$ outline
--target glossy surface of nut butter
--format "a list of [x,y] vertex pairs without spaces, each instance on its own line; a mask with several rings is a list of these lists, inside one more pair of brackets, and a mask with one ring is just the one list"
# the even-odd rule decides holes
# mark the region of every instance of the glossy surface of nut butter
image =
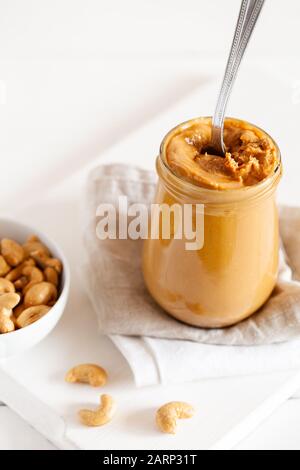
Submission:
[[[244,319],[259,309],[269,297],[276,283],[278,268],[279,234],[277,209],[275,199],[275,191],[281,176],[281,166],[279,149],[271,138],[261,130],[243,121],[231,120],[227,121],[236,129],[240,128],[244,133],[249,130],[264,140],[263,149],[268,151],[268,166],[264,162],[260,144],[255,145],[261,161],[252,161],[251,155],[242,162],[238,147],[236,147],[237,167],[239,174],[235,173],[232,167],[215,171],[215,162],[207,166],[201,162],[199,171],[194,162],[202,158],[201,153],[191,160],[191,165],[187,172],[186,155],[182,155],[183,163],[180,167],[180,153],[172,154],[173,161],[168,160],[168,147],[170,143],[174,151],[174,138],[179,137],[184,150],[185,144],[181,139],[180,134],[199,128],[203,122],[207,129],[208,117],[182,124],[170,132],[163,141],[160,155],[157,160],[157,170],[159,177],[155,201],[158,204],[204,204],[204,244],[201,249],[193,251],[186,250],[186,238],[176,239],[171,235],[170,239],[150,239],[144,241],[143,270],[146,284],[154,299],[170,314],[182,321],[195,326],[210,328],[230,326]],[[212,168],[212,185],[209,181],[209,168]],[[206,183],[200,183],[204,176]],[[253,163],[253,173],[250,167]]]

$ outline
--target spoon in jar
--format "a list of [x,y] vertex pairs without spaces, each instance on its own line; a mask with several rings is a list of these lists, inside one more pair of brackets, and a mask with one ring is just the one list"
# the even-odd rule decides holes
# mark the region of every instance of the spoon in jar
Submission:
[[235,81],[239,67],[250,38],[255,26],[265,0],[243,0],[241,4],[239,15],[231,48],[221,88],[219,94],[215,111],[212,121],[212,129],[211,142],[201,151],[214,155],[225,157],[226,150],[223,139],[224,121],[225,113],[228,100],[232,90],[233,85]]

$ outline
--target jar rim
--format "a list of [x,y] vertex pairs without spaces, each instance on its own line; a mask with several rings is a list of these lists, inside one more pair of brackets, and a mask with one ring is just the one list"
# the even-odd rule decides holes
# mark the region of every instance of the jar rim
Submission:
[[238,199],[241,200],[256,196],[266,192],[281,177],[282,171],[282,163],[280,150],[274,139],[263,129],[256,125],[244,120],[232,117],[226,117],[225,121],[230,120],[246,124],[264,133],[272,142],[276,150],[278,158],[278,164],[274,170],[274,172],[258,183],[254,185],[231,189],[221,189],[207,188],[193,184],[192,182],[187,181],[175,174],[167,163],[166,154],[166,148],[173,134],[179,129],[186,129],[199,120],[211,120],[212,116],[202,116],[204,117],[193,118],[183,122],[174,127],[166,134],[161,143],[159,156],[157,160],[157,170],[159,175],[162,176],[160,170],[163,172],[165,177],[168,178],[168,182],[174,189],[180,187],[180,192],[188,196],[199,197],[210,200],[213,199],[217,202],[221,195],[222,202],[233,202]]

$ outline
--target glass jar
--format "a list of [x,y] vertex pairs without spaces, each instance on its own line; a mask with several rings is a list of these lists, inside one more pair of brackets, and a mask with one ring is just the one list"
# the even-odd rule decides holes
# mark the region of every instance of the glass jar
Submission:
[[[151,220],[151,229],[159,234],[157,239],[150,237],[144,241],[143,260],[143,273],[148,290],[161,307],[172,316],[191,325],[207,328],[225,327],[236,323],[248,317],[260,308],[270,296],[277,280],[279,252],[279,228],[275,194],[282,172],[280,163],[272,175],[256,185],[230,190],[218,190],[202,188],[186,181],[175,175],[169,168],[166,157],[166,149],[170,140],[179,127],[190,125],[192,120],[173,129],[164,139],[156,163],[157,172],[159,177],[154,203],[160,206],[178,204],[182,207],[186,204],[203,204],[204,209],[203,226],[204,241],[203,246],[195,250],[186,250],[186,243],[190,241],[183,235],[181,239],[174,237],[175,227],[171,227],[170,239],[163,239],[161,227],[162,218]],[[273,141],[275,147],[280,162],[280,151]],[[195,228],[195,210],[192,222]]]

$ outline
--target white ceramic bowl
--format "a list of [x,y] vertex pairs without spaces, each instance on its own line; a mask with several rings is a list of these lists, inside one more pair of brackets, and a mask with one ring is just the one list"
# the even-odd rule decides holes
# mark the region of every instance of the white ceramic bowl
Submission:
[[4,359],[14,355],[19,354],[35,345],[47,336],[52,330],[58,322],[64,311],[69,293],[70,281],[70,270],[66,259],[63,253],[56,243],[55,243],[42,233],[34,228],[28,226],[13,220],[0,218],[0,240],[3,238],[10,238],[20,243],[24,243],[27,237],[32,234],[37,235],[41,240],[50,250],[53,256],[58,258],[62,261],[63,267],[60,289],[60,294],[56,303],[46,315],[36,322],[26,327],[7,334],[0,334],[0,359]]

